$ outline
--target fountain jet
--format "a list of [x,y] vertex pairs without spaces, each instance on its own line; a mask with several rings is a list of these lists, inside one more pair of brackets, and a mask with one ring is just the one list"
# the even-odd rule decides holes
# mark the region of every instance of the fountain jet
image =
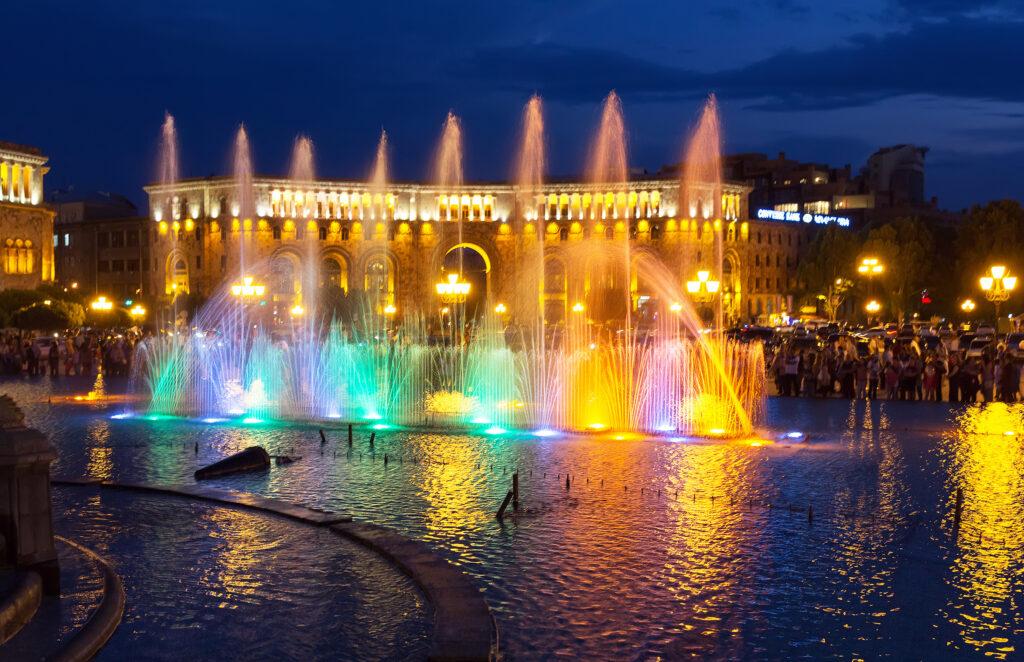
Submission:
[[294,141],[291,162],[289,172],[289,179],[295,182],[311,182],[315,180],[314,150],[312,141],[308,136],[302,135],[298,135]]
[[180,173],[178,143],[174,117],[169,112],[165,112],[165,117],[162,125],[158,167],[158,180],[161,185],[173,185],[180,179]]
[[587,180],[593,183],[621,184],[628,179],[628,166],[626,134],[620,98],[614,90],[605,98],[599,127],[594,139],[588,161]]
[[460,119],[450,110],[445,121],[436,154],[432,179],[439,187],[451,189],[461,187],[463,183],[463,166],[462,131]]

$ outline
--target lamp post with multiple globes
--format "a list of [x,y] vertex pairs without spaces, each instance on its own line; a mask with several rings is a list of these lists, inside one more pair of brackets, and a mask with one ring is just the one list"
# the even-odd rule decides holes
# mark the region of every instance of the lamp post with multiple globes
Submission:
[[998,323],[1001,304],[1008,300],[1017,283],[1017,278],[1008,274],[1007,268],[1002,265],[992,265],[987,275],[980,277],[979,282],[986,299],[994,304],[996,318]]

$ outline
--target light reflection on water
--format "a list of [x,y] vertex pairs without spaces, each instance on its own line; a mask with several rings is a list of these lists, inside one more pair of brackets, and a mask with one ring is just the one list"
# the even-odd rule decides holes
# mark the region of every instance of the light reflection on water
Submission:
[[[958,628],[957,637],[951,644],[955,649],[983,651],[987,656],[1005,659],[1015,651],[1015,642],[1024,630],[1019,613],[1021,562],[1024,557],[1024,497],[1021,483],[1022,459],[1020,444],[1024,426],[1021,408],[994,403],[987,407],[969,410],[960,417],[956,430],[947,437],[946,460],[949,465],[949,492],[954,495],[958,487],[963,490],[963,514],[957,528],[954,516],[947,517],[943,526],[957,542],[950,554],[950,583],[953,590],[939,612]],[[955,497],[949,504],[951,514],[955,509]]]
[[[1020,646],[1022,583],[1022,409],[997,405],[973,408],[960,418],[945,405],[772,399],[767,410],[775,444],[678,442],[599,438],[541,438],[524,434],[489,436],[380,430],[371,449],[368,430],[357,428],[353,450],[347,447],[344,428],[326,430],[330,443],[321,451],[316,426],[214,425],[175,421],[110,421],[106,439],[81,434],[98,418],[82,409],[45,407],[37,394],[28,419],[53,433],[61,448],[57,474],[187,483],[196,467],[258,442],[272,453],[302,454],[303,460],[263,475],[231,477],[211,483],[343,512],[391,526],[428,542],[478,580],[497,616],[504,646],[514,658],[563,653],[603,659],[653,656],[939,658],[1010,654]],[[525,512],[498,525],[493,514],[519,468]],[[957,486],[964,489],[965,504],[957,542],[953,543],[953,505]],[[781,432],[806,431],[808,443],[787,443]],[[92,459],[100,447],[106,449],[103,464]]]

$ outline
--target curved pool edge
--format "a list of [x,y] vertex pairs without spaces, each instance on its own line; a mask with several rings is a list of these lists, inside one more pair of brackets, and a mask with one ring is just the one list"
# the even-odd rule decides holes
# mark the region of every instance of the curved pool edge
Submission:
[[72,548],[92,560],[101,571],[103,578],[103,596],[99,604],[82,627],[61,648],[52,659],[56,662],[83,662],[91,659],[104,647],[120,624],[123,618],[126,601],[126,596],[122,581],[105,558],[88,548],[70,539],[59,536],[53,536],[56,540]]
[[35,615],[42,601],[42,581],[38,573],[31,570],[17,571],[16,579],[10,591],[0,599],[0,646],[15,637],[21,630]]
[[56,479],[51,480],[52,485],[78,487],[89,486],[111,489],[165,494],[182,498],[191,498],[269,513],[319,527],[327,526],[334,532],[375,552],[410,578],[423,592],[434,611],[432,636],[428,659],[442,662],[489,660],[499,658],[499,638],[497,624],[480,591],[466,575],[423,543],[407,537],[389,528],[371,523],[354,522],[351,516],[328,512],[248,493],[224,490],[197,485],[160,485],[94,480]]

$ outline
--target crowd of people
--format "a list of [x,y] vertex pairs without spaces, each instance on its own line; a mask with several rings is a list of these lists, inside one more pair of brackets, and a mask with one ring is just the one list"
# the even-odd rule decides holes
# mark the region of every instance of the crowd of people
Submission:
[[1024,386],[1021,382],[1024,356],[1002,344],[993,344],[982,351],[968,356],[964,349],[952,349],[940,342],[935,350],[922,349],[916,342],[890,343],[877,340],[860,349],[851,341],[839,341],[823,349],[800,349],[784,346],[772,356],[769,369],[779,395],[790,397],[839,397],[849,399],[872,399],[965,402],[989,401],[1017,402],[1024,394]]
[[0,334],[0,369],[5,375],[51,376],[94,375],[99,369],[107,376],[130,376],[131,364],[138,337],[130,333],[110,333],[91,330],[78,330],[62,336],[39,336],[10,331]]

